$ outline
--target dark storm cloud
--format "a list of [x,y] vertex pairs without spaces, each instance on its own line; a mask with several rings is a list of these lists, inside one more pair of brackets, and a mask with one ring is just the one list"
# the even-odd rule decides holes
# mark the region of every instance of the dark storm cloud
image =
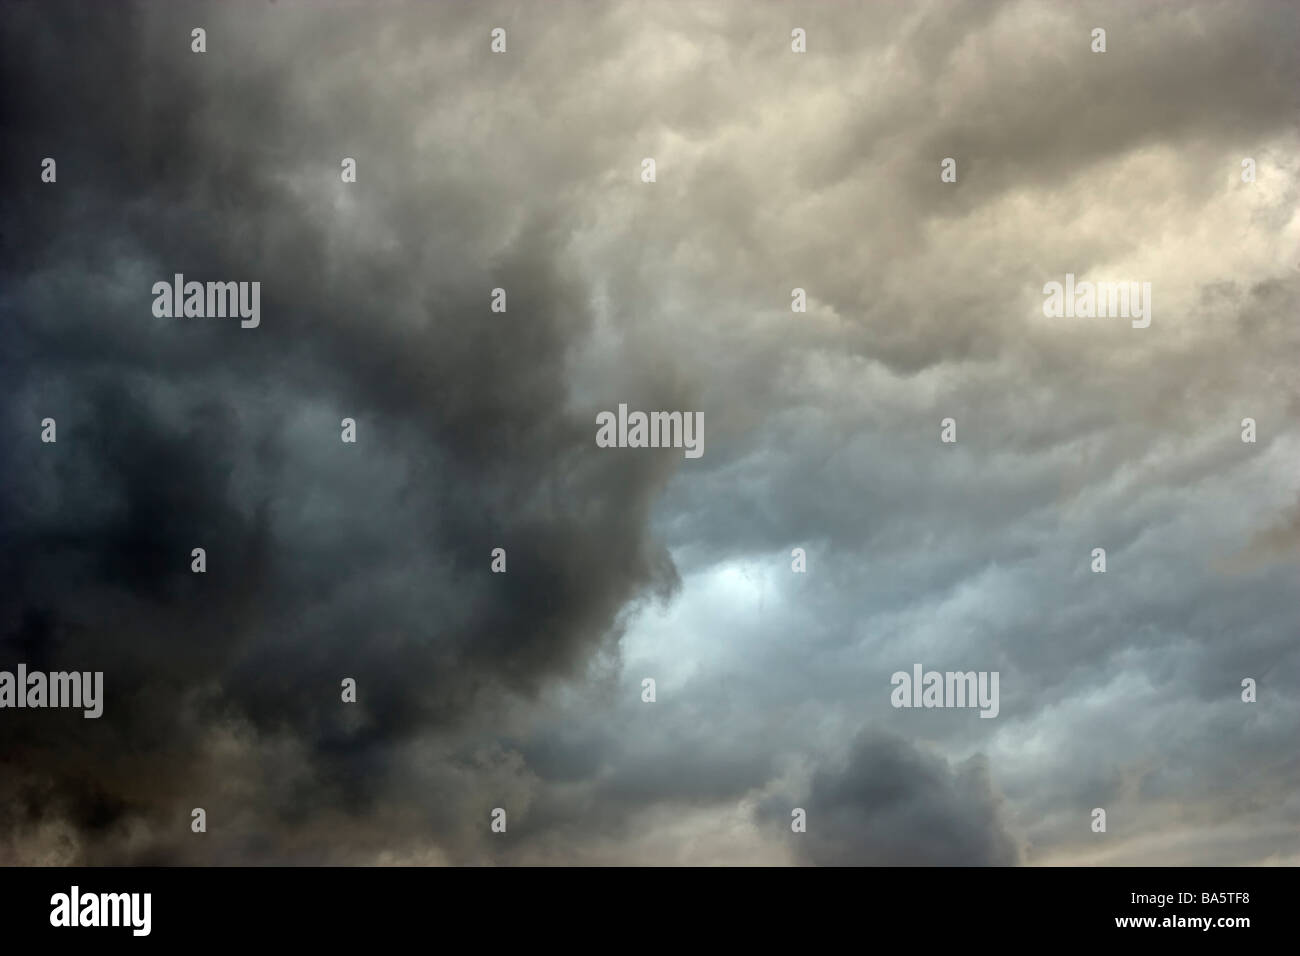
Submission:
[[[4,663],[105,671],[106,713],[95,723],[32,711],[8,715],[2,727],[8,830],[32,830],[66,817],[91,863],[180,856],[190,808],[216,800],[197,751],[222,726],[244,726],[254,797],[269,830],[333,808],[364,815],[384,791],[393,747],[414,734],[455,726],[497,687],[528,694],[617,630],[618,611],[643,592],[673,586],[672,563],[644,531],[650,500],[675,463],[597,454],[586,409],[570,409],[564,377],[568,346],[591,323],[586,303],[559,260],[566,216],[560,203],[498,209],[489,185],[469,176],[425,183],[403,151],[409,113],[346,99],[326,116],[297,111],[294,80],[328,49],[300,48],[297,63],[250,52],[211,10],[92,6],[77,20],[55,5],[21,5],[5,18],[5,390],[10,434],[30,434],[44,415],[58,419],[57,445],[15,441],[3,469]],[[219,319],[160,321],[150,315],[152,283],[178,272],[193,280],[261,280],[263,323],[253,331]],[[348,138],[361,158],[360,215],[330,224],[329,204],[340,189],[333,139]],[[342,47],[375,48],[383,25],[346,9],[323,15],[322,31]],[[289,739],[306,767],[293,784],[269,786],[267,740]],[[273,835],[238,849],[260,859],[295,858]],[[45,188],[29,172],[48,153],[58,159],[59,184]],[[208,24],[212,55],[189,53],[190,21]],[[317,199],[304,199],[287,185],[310,160]],[[111,840],[143,820],[150,838],[129,851]],[[357,714],[340,705],[342,677],[358,679]],[[488,312],[490,289],[508,288],[509,315]],[[508,575],[488,575],[491,548],[507,548]],[[358,420],[358,446],[340,443],[338,420]],[[355,233],[382,222],[383,254]],[[208,573],[190,573],[190,549],[207,548]],[[495,220],[523,212],[511,236]],[[465,821],[435,820],[430,830],[463,828]]]
[[[796,804],[807,812],[807,832],[788,835],[801,859],[814,864],[840,866],[871,865],[1010,865],[1019,862],[1019,849],[1003,823],[1001,798],[992,790],[986,763],[976,757],[953,769],[941,758],[923,752],[899,737],[866,731],[856,738],[844,764],[820,769],[813,775],[809,792]],[[769,801],[760,812],[774,821],[784,816],[789,830],[791,802]]]
[[[4,149],[0,151],[0,383],[7,441],[0,463],[0,662],[106,670],[105,717],[8,711],[0,722],[0,859],[65,862],[1010,862],[1061,858],[1148,859],[1247,862],[1293,854],[1295,611],[1296,302],[1295,5],[969,4],[18,4],[0,14]],[[1044,322],[1039,289],[1066,271],[1156,281],[1155,324]],[[618,403],[705,411],[707,453],[700,459],[594,449],[593,413]],[[888,674],[915,663],[1003,672],[997,721],[889,708]],[[261,281],[262,323],[152,317],[150,287],[179,271],[188,279]],[[1084,845],[1088,809],[1115,807],[1113,840]],[[806,840],[788,832],[795,794],[810,810]],[[494,806],[510,808],[510,838],[485,835]],[[1257,709],[1235,699],[1245,674],[1262,679]],[[192,806],[210,810],[207,840],[188,834]],[[488,53],[489,28],[510,29],[510,55]],[[957,415],[959,444],[938,445],[939,418]],[[1106,545],[1112,571],[1092,576],[1086,555]],[[788,53],[791,26],[808,28],[809,54]],[[659,159],[654,187],[636,181],[642,156]],[[36,441],[44,416],[59,419],[58,445]],[[789,573],[792,546],[808,547],[809,574]],[[359,704],[340,705],[341,677],[358,678]],[[41,157],[58,158],[58,185],[39,183]],[[190,53],[189,29],[206,26],[209,53]],[[942,157],[958,158],[958,183],[938,183]],[[358,420],[358,445],[339,442],[340,418]],[[1260,422],[1257,445],[1237,440],[1245,415]],[[487,573],[496,546],[509,550],[508,574]],[[341,157],[358,159],[358,182],[339,183]],[[638,700],[645,675],[660,678],[656,704]],[[195,546],[208,548],[207,575],[188,572]],[[1239,182],[1245,155],[1259,159],[1259,182]],[[808,290],[808,314],[789,313],[794,286]],[[1088,51],[1095,25],[1108,29],[1109,52]],[[496,286],[508,289],[509,313],[488,311]]]

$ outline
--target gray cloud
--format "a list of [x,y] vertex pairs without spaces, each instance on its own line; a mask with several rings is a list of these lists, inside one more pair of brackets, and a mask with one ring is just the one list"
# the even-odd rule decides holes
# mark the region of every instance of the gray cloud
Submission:
[[[800,805],[807,814],[807,833],[790,835],[799,858],[818,865],[850,866],[863,865],[1007,865],[1019,862],[1019,849],[1003,823],[999,796],[992,789],[986,762],[976,757],[953,769],[940,758],[922,752],[899,737],[865,731],[854,741],[845,765],[819,769],[813,776],[809,793]],[[764,808],[774,819],[783,815],[788,825],[792,808],[771,803]]]
[[[0,860],[18,862],[681,862],[958,863],[1295,860],[1295,622],[1297,271],[1294,5],[946,4],[846,8],[765,4],[330,5],[271,4],[8,5],[0,21],[5,147],[0,153],[0,378],[8,447],[0,465],[0,664],[105,670],[108,701],[101,721],[23,710],[0,717]],[[915,663],[1003,672],[1000,718],[889,708],[888,674]],[[618,404],[704,411],[705,457],[596,449],[594,412]],[[1142,332],[1122,320],[1044,320],[1040,289],[1065,273],[1153,281],[1157,316]],[[173,275],[263,282],[262,326],[151,316],[151,283]],[[789,793],[809,801],[807,840],[788,834]],[[207,806],[213,825],[201,845],[187,831],[190,807]],[[509,839],[486,833],[493,806],[510,808]],[[1085,827],[1095,805],[1112,810],[1104,841]],[[489,54],[488,30],[509,29],[509,55]],[[58,445],[35,441],[45,415],[59,419]],[[958,418],[957,446],[938,443],[939,419]],[[808,29],[809,54],[788,53],[793,25]],[[1260,680],[1259,704],[1238,701],[1243,676]],[[793,546],[809,549],[809,574],[789,573]],[[58,159],[58,185],[39,183],[41,157]],[[338,702],[341,677],[359,680],[357,705]],[[655,186],[636,180],[642,156],[659,161]],[[1087,572],[1095,546],[1108,548],[1108,575]],[[342,417],[358,420],[359,444],[338,442]],[[341,157],[358,158],[358,183],[339,182]],[[188,573],[194,546],[208,549],[208,574]],[[641,677],[659,679],[659,701],[639,702]],[[944,156],[958,158],[958,183],[938,182]],[[508,574],[487,573],[496,546],[508,549]],[[208,54],[188,50],[194,25],[208,29]],[[1238,441],[1244,416],[1260,422],[1256,445]],[[789,313],[793,287],[808,290],[809,313]],[[1087,50],[1095,25],[1108,29],[1107,54]],[[508,288],[509,313],[488,311],[496,286]],[[1242,157],[1257,158],[1258,182],[1240,183]]]

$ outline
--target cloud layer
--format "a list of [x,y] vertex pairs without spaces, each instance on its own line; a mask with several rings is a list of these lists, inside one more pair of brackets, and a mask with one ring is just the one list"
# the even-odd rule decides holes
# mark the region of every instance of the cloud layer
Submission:
[[[0,862],[988,864],[1078,862],[1259,863],[1300,861],[1297,562],[1300,259],[1297,13],[1293,5],[765,4],[276,4],[8,5],[0,19],[3,115],[0,376],[7,450],[0,460],[0,668],[104,670],[105,714],[0,710]],[[890,708],[890,673],[913,666],[1002,672],[1000,716]],[[595,413],[618,406],[703,411],[706,454],[595,447]],[[262,323],[153,317],[151,285],[174,276],[262,282]],[[1154,322],[1043,317],[1041,288],[1065,275],[1153,283]],[[508,809],[508,833],[489,832],[491,808]],[[1089,831],[1091,808],[1107,808],[1109,833]],[[791,808],[808,810],[808,833],[790,833]],[[207,809],[209,832],[190,833],[191,808]],[[42,418],[58,420],[57,444],[38,441]],[[207,549],[207,574],[190,573],[191,548]],[[1094,547],[1107,548],[1107,574],[1088,570]],[[339,442],[343,417],[357,420],[357,444]],[[340,182],[341,158],[357,159],[357,183]],[[958,442],[939,442],[942,418],[956,418]],[[357,680],[357,704],[339,701],[342,678]],[[808,53],[790,52],[792,28],[807,30]],[[808,291],[808,313],[790,313],[794,287]],[[1259,681],[1258,703],[1240,701],[1244,677]],[[790,571],[793,547],[807,549],[808,573]],[[57,184],[39,181],[45,156],[57,159]],[[507,574],[488,570],[495,547],[508,551]],[[1107,29],[1107,53],[1090,52],[1093,27]],[[507,54],[488,49],[496,26],[508,31]],[[957,183],[939,181],[944,157],[957,159]],[[193,27],[206,28],[207,53],[190,52]],[[489,311],[496,287],[508,290],[508,312]]]

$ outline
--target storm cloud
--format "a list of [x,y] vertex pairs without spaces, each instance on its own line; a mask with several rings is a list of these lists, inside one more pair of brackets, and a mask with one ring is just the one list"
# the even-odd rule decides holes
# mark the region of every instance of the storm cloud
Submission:
[[[0,863],[1294,863],[1300,856],[1297,550],[1300,259],[1297,12],[1293,4],[331,4],[281,3],[8,3],[0,17],[4,147],[0,152],[0,385],[5,445],[0,467],[0,666],[104,671],[105,714],[0,710]],[[891,708],[889,674],[914,665],[1001,672],[1000,714]],[[618,406],[703,412],[707,452],[596,447],[595,414]],[[1043,284],[1066,276],[1153,283],[1154,322],[1043,316]],[[178,274],[197,281],[260,281],[262,322],[153,315],[151,287]],[[792,807],[807,807],[808,833],[790,832]],[[1092,808],[1108,809],[1109,833],[1090,832]],[[508,809],[508,833],[489,831],[492,808]],[[207,809],[208,833],[190,832],[191,808]],[[794,27],[807,30],[808,53],[790,52]],[[943,418],[956,419],[957,443],[939,442]],[[507,550],[507,573],[491,573],[492,549]],[[1241,701],[1242,678],[1258,681],[1258,702]],[[957,159],[957,182],[939,180],[943,158]],[[1107,549],[1107,573],[1089,570],[1095,547]]]

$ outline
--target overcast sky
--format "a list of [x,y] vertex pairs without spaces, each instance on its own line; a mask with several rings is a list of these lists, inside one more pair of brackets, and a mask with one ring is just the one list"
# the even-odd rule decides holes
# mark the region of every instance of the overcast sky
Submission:
[[[1300,864],[1300,158],[1300,11],[1293,3],[279,3],[6,4],[0,16],[0,225],[0,669],[104,671],[104,713],[0,709],[0,863],[911,864]],[[890,675],[913,668],[1000,673],[1000,711],[893,708]],[[618,408],[703,412],[704,451],[596,447],[596,413]],[[152,284],[185,279],[261,282],[261,322],[154,316]],[[1089,280],[1151,282],[1151,320],[1043,316],[1044,283]],[[191,573],[192,548],[206,549],[207,572]]]

